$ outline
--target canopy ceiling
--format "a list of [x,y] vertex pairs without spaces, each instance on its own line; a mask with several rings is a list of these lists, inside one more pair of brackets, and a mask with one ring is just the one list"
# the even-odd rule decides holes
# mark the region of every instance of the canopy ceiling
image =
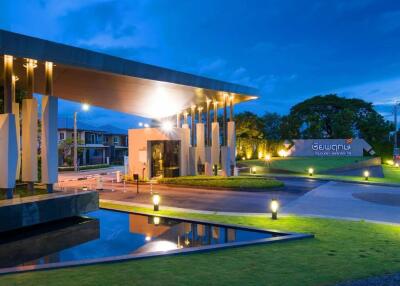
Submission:
[[[152,118],[166,117],[187,109],[193,105],[204,106],[207,98],[221,102],[224,95],[233,96],[235,104],[257,98],[258,91],[253,88],[212,79],[141,63],[91,51],[5,31],[0,29],[0,54],[7,54],[15,57],[14,66],[14,72],[21,80],[16,84],[24,86],[25,71],[23,67],[26,58],[38,59],[38,65],[35,71],[35,93],[44,94],[44,61],[50,61],[55,64],[54,73],[54,95],[61,98],[127,113]],[[4,58],[1,56],[1,65]]]

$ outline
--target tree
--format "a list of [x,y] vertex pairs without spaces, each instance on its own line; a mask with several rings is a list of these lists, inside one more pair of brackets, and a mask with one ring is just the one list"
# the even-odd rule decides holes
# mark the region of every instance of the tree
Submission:
[[374,110],[373,105],[360,99],[351,99],[340,97],[335,94],[330,94],[323,96],[319,95],[306,100],[292,107],[287,118],[283,118],[283,133],[289,138],[302,138],[306,139],[317,138],[345,138],[360,137],[371,143],[382,142],[387,140],[388,131],[389,133],[393,126]]
[[276,113],[270,113],[268,112],[263,115],[261,119],[262,119],[264,128],[263,130],[264,136],[267,139],[276,140],[280,140],[282,137],[282,130],[281,130],[283,122],[283,117],[280,115]]
[[[66,138],[59,143],[58,148],[61,153],[63,157],[63,162],[67,164],[69,166],[71,166],[73,161],[73,152],[74,142],[73,138]],[[83,148],[79,147],[78,148],[78,156],[83,152]],[[83,144],[83,141],[80,139],[77,140],[78,145]]]

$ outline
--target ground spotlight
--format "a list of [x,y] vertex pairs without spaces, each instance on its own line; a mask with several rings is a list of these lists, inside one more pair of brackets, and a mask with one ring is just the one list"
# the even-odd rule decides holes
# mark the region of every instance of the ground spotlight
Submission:
[[368,170],[365,170],[363,173],[364,177],[366,181],[369,179],[370,173]]
[[279,207],[279,203],[278,200],[274,199],[272,200],[271,200],[270,204],[270,208],[272,215],[272,219],[275,220],[277,219],[277,215]]
[[314,172],[314,169],[313,168],[309,168],[308,171],[309,176],[313,176]]
[[252,174],[256,174],[257,169],[256,166],[252,166],[254,167],[251,167],[251,172]]
[[396,169],[397,168],[399,167],[399,163],[397,161],[395,164]]
[[159,207],[160,201],[161,200],[160,195],[156,194],[154,194],[152,198],[153,202],[153,210],[155,211],[159,211]]

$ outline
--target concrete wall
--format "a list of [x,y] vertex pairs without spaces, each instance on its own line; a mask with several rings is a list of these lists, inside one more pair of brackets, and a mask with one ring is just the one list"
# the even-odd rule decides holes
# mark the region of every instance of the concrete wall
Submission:
[[[131,129],[128,131],[129,169],[129,175],[133,177],[133,174],[139,174],[140,178],[142,176],[143,168],[146,168],[144,173],[146,178],[150,177],[150,172],[151,168],[150,163],[150,155],[148,152],[148,141],[157,140],[177,140],[181,141],[181,164],[180,168],[182,169],[184,167],[183,160],[188,160],[188,146],[184,147],[184,145],[188,145],[187,140],[188,129],[182,128],[173,128],[172,131],[167,133],[162,131],[160,128],[145,128],[141,129]],[[182,170],[181,169],[181,175],[186,175],[182,174]]]
[[34,225],[80,215],[88,212],[97,210],[99,207],[99,199],[98,192],[92,191],[93,192],[71,193],[64,194],[56,193],[19,199],[15,199],[0,201],[0,232],[16,229],[23,227]]

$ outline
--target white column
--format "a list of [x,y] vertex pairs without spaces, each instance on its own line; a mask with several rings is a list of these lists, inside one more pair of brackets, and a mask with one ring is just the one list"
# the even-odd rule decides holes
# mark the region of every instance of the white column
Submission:
[[235,126],[235,122],[233,121],[229,121],[228,124],[228,128],[227,146],[229,147],[230,157],[230,164],[233,169],[236,165],[236,141]]
[[220,149],[220,140],[219,123],[217,122],[213,122],[211,128],[212,126],[212,130],[211,134],[212,138],[211,155],[211,160],[212,166],[219,165]]
[[227,146],[222,146],[221,149],[221,175],[226,177],[231,176],[231,169],[230,148]]
[[188,173],[189,158],[190,138],[190,130],[189,125],[186,123],[182,125],[182,129],[181,148],[181,158],[180,175],[183,176],[187,176],[189,172]]
[[21,166],[21,138],[20,117],[20,104],[16,102],[16,97],[15,93],[16,89],[16,82],[18,79],[18,77],[14,75],[12,77],[12,113],[13,113],[15,117],[16,131],[17,152],[18,156],[17,163],[16,176],[16,180],[20,180]]
[[23,99],[22,108],[22,180],[26,182],[36,182],[38,178],[38,174],[37,145],[37,124],[38,116],[37,112],[38,106],[37,100],[34,98],[29,99]]
[[197,158],[203,165],[205,162],[205,149],[204,128],[204,124],[202,123],[197,123],[196,126],[196,133],[197,151]]
[[46,184],[49,192],[52,192],[53,186],[58,180],[58,153],[57,126],[58,104],[58,98],[53,96],[53,63],[49,62],[46,62],[46,69],[45,73],[46,77],[46,95],[42,95],[42,116],[41,139],[41,175],[42,183]]
[[[15,116],[10,113],[5,114],[0,114],[0,153],[2,157],[0,163],[0,189],[12,189],[15,187],[16,173],[18,155],[17,150],[16,128],[15,125]],[[11,195],[12,198],[12,192]]]
[[27,59],[25,66],[27,73],[26,79],[27,83],[26,98],[22,102],[22,180],[28,183],[28,189],[33,191],[33,183],[37,181],[38,177],[38,149],[37,131],[38,125],[38,105],[37,100],[33,98],[34,86],[34,70],[38,63],[32,59]]

